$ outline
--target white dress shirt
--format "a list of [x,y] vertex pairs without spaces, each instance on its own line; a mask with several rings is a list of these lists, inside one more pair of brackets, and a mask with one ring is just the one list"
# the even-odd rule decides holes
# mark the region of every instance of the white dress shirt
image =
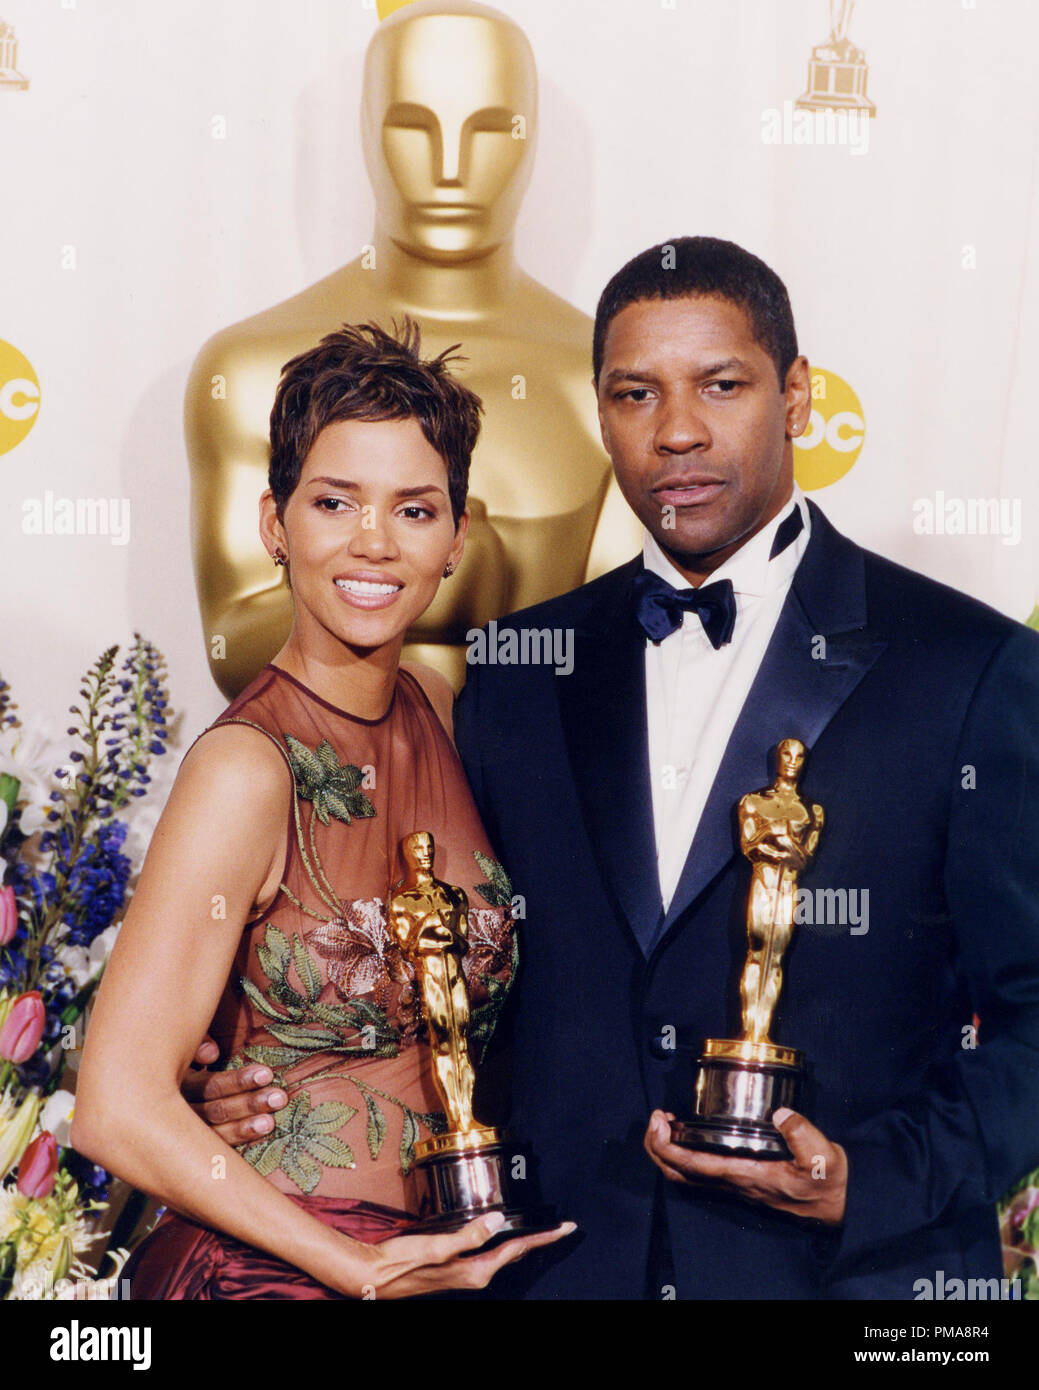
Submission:
[[[810,534],[810,518],[803,494],[795,483],[793,496],[784,510],[708,578],[707,583],[728,578],[732,581],[737,611],[732,641],[714,650],[696,611],[684,613],[681,626],[659,643],[647,641],[645,655],[649,760],[659,881],[664,909],[669,907],[729,738],[761,663]],[[643,549],[644,566],[678,589],[689,589],[689,584],[647,531]],[[798,506],[805,524],[796,538],[773,561],[768,559],[777,529]]]

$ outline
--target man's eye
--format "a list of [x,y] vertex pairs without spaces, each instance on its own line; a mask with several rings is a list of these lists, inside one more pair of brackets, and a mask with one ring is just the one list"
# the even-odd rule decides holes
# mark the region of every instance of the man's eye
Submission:
[[731,379],[725,379],[709,383],[709,389],[718,388],[716,394],[730,394],[736,390],[742,383]]
[[650,394],[649,388],[631,388],[617,394],[617,399],[629,399],[638,402],[645,400]]

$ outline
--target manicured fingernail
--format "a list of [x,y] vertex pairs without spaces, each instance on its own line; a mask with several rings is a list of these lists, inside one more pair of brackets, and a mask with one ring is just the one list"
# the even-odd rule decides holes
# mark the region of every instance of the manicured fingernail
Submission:
[[273,1129],[274,1125],[274,1121],[272,1117],[268,1116],[259,1116],[254,1121],[252,1127],[254,1133],[261,1134],[266,1133]]
[[785,1107],[781,1107],[774,1112],[772,1118],[774,1124],[781,1126],[794,1112],[790,1109]]
[[501,1228],[505,1223],[505,1214],[499,1211],[488,1214],[484,1219],[485,1226],[488,1232],[494,1232]]
[[279,1109],[286,1105],[288,1099],[287,1094],[283,1091],[277,1089],[268,1093],[263,1098],[270,1109]]
[[254,1084],[260,1085],[264,1085],[270,1082],[273,1078],[273,1073],[269,1067],[258,1067],[252,1074],[252,1080]]

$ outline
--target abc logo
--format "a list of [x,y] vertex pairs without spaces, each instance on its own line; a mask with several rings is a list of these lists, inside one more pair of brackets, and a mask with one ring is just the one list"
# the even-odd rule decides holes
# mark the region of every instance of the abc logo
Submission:
[[862,408],[857,396],[848,383],[834,373],[817,367],[811,367],[812,410],[808,427],[804,434],[793,441],[798,451],[795,455],[795,478],[802,490],[809,491],[830,485],[848,473],[858,458],[864,439],[865,427]]
[[39,410],[40,390],[35,372],[28,360],[12,345],[0,339],[0,454],[8,452],[23,440],[34,424]]

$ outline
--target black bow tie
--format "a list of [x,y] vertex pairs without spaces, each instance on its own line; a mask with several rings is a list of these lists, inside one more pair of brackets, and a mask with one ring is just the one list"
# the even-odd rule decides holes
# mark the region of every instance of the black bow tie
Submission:
[[636,603],[636,619],[647,638],[655,642],[661,641],[679,627],[685,611],[697,611],[712,646],[717,649],[731,640],[736,618],[736,604],[731,580],[725,579],[696,588],[677,590],[653,572],[644,569],[634,577],[633,586]]
[[[653,572],[645,569],[636,575],[633,581],[636,620],[648,639],[658,643],[680,627],[685,611],[697,611],[707,636],[716,650],[732,640],[736,616],[736,604],[731,580],[725,579],[696,588],[678,590]],[[801,509],[797,506],[778,528],[769,555],[770,561],[791,545],[804,527]]]

